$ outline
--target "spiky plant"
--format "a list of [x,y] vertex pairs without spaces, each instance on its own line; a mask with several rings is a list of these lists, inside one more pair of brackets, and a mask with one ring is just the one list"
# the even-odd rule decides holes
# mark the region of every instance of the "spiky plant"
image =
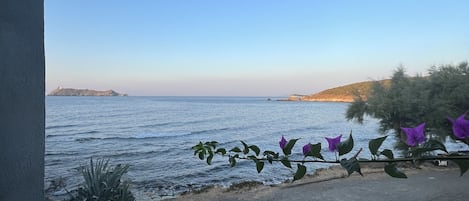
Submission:
[[90,163],[88,167],[83,167],[81,171],[85,181],[82,186],[77,191],[77,195],[72,197],[70,200],[75,201],[134,201],[135,199],[129,189],[129,184],[121,181],[121,177],[128,171],[129,165],[121,165],[119,164],[112,168],[109,165],[109,160],[97,160],[94,164],[93,159],[90,159]]

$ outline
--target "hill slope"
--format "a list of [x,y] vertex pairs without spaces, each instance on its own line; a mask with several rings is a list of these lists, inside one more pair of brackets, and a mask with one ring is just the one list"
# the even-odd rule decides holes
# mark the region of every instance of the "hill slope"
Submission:
[[[361,96],[366,99],[369,95],[371,91],[371,86],[374,81],[366,81],[364,82],[360,82],[342,86],[329,89],[320,92],[315,94],[309,95],[293,95],[289,96],[288,100],[293,101],[307,101],[328,102],[353,102],[354,98],[354,94],[358,93]],[[382,80],[379,82],[383,82],[386,86],[391,80]]]

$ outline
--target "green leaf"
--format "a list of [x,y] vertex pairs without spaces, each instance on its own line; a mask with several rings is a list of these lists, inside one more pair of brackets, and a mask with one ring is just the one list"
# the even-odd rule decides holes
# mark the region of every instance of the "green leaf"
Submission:
[[245,142],[241,141],[241,143],[242,143],[244,148],[243,149],[243,153],[245,154],[249,153],[249,149],[247,144]]
[[370,140],[369,143],[369,149],[372,155],[378,155],[378,150],[384,141],[388,136],[383,136],[385,137],[382,137]]
[[229,162],[231,167],[234,167],[236,165],[236,161],[235,157],[229,157]]
[[256,168],[258,173],[259,173],[263,170],[264,166],[264,162],[262,162],[257,160],[255,161],[256,163]]
[[291,153],[291,151],[293,148],[298,139],[292,139],[290,140],[289,140],[285,147],[284,146],[283,153],[286,155],[290,155]]
[[396,164],[394,163],[390,163],[392,164],[387,164],[384,169],[387,174],[392,177],[399,178],[407,178],[407,177],[404,173],[400,171],[396,168]]
[[200,151],[205,149],[202,142],[200,140],[199,143],[191,148],[194,150],[194,155],[197,155]]
[[359,161],[354,157],[347,160],[348,159],[343,159],[340,161],[340,165],[347,170],[349,177],[353,172],[357,172],[362,176],[364,175],[361,172]]
[[274,159],[278,159],[279,155],[279,153],[276,153],[272,151],[264,151],[263,153],[264,157],[265,155],[267,159],[270,164],[272,164],[273,160]]
[[199,154],[198,155],[200,160],[204,160],[204,152],[199,152]]
[[427,149],[432,151],[436,150],[440,150],[445,152],[448,153],[444,144],[439,141],[434,139],[432,139],[428,140],[424,145],[424,148],[428,148]]
[[199,149],[195,149],[194,152],[194,156],[198,154],[203,150]]
[[272,156],[273,159],[278,159],[279,157],[279,153],[278,153],[271,151],[264,151],[263,155],[266,156]]
[[281,161],[281,162],[284,166],[288,168],[292,168],[290,161],[289,162],[288,158],[283,158]]
[[227,154],[226,153],[226,149],[222,148],[218,148],[220,149],[217,149],[215,153],[221,153],[223,155]]
[[307,154],[317,158],[324,160],[324,158],[320,152],[321,152],[321,143],[316,143],[318,144],[311,145],[311,149],[310,154]]
[[232,152],[236,152],[237,153],[242,152],[240,148],[236,147],[233,148],[229,151]]
[[253,155],[249,155],[251,156],[247,156],[247,158],[253,160],[257,160],[257,157]]
[[259,146],[258,148],[256,145],[252,145],[248,147],[256,153],[256,156],[259,156],[260,152]]
[[208,147],[207,150],[208,156],[206,160],[207,164],[210,165],[211,165],[211,164],[214,154],[210,147]]
[[267,159],[270,164],[272,164],[273,160],[272,156],[267,156]]
[[351,131],[349,138],[347,140],[340,143],[339,143],[337,147],[339,152],[339,156],[341,156],[348,153],[353,150],[354,145],[353,136],[352,138],[352,133]]
[[211,165],[213,157],[214,156],[213,153],[210,153],[206,160],[208,165]]
[[293,182],[302,178],[305,176],[307,170],[306,166],[302,165],[298,163],[297,166],[297,170],[294,176],[293,181]]
[[394,159],[394,156],[392,151],[393,150],[385,149],[381,152],[380,153],[380,154],[385,156],[389,159]]
[[448,153],[444,144],[436,140],[432,139],[429,140],[423,144],[423,146],[419,148],[417,148],[411,151],[412,155],[416,157],[420,157],[423,153],[431,151],[440,150],[445,152]]
[[212,142],[205,142],[205,146],[206,145],[209,147],[207,148],[213,147],[213,149],[215,149],[217,144],[219,143],[215,141],[210,141]]

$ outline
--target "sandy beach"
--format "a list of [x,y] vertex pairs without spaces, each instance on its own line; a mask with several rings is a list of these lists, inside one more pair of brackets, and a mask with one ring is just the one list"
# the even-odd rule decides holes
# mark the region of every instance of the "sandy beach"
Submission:
[[304,201],[308,200],[329,201],[345,200],[350,201],[372,201],[376,200],[385,201],[402,201],[406,200],[419,201],[461,201],[469,199],[469,177],[467,174],[461,177],[458,167],[438,167],[430,165],[425,165],[418,168],[411,167],[402,169],[409,178],[405,179],[392,178],[384,173],[382,168],[376,167],[362,167],[363,177],[355,173],[349,177],[346,176],[346,171],[339,167],[332,167],[328,169],[320,170],[313,175],[307,176],[303,179],[292,183],[286,183],[273,186],[255,185],[247,185],[246,186],[227,189],[214,187],[200,192],[192,192],[170,200],[173,201],[204,201],[208,200],[219,201],[246,201],[250,200],[269,201]]

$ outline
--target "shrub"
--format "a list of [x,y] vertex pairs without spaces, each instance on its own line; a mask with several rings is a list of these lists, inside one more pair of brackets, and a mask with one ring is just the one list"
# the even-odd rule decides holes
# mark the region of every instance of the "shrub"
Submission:
[[438,138],[443,141],[450,134],[449,123],[446,117],[451,116],[455,116],[464,112],[469,108],[469,66],[467,62],[463,62],[456,66],[450,65],[436,66],[429,69],[429,76],[421,77],[423,76],[410,77],[406,75],[403,67],[399,67],[394,73],[392,77],[389,86],[379,82],[374,82],[370,95],[366,100],[358,96],[353,103],[349,105],[346,115],[347,120],[355,120],[361,123],[366,115],[380,120],[380,130],[383,134],[388,131],[394,131],[399,136],[401,133],[401,127],[407,127],[426,122],[429,133],[434,138]]
[[81,171],[83,177],[85,181],[82,187],[79,187],[77,191],[75,196],[71,195],[70,201],[134,201],[135,199],[129,189],[129,183],[125,182],[122,182],[121,177],[128,171],[129,165],[123,165],[119,164],[112,168],[109,165],[109,160],[97,160],[94,164],[93,159],[90,159],[90,164],[86,167],[82,167]]

